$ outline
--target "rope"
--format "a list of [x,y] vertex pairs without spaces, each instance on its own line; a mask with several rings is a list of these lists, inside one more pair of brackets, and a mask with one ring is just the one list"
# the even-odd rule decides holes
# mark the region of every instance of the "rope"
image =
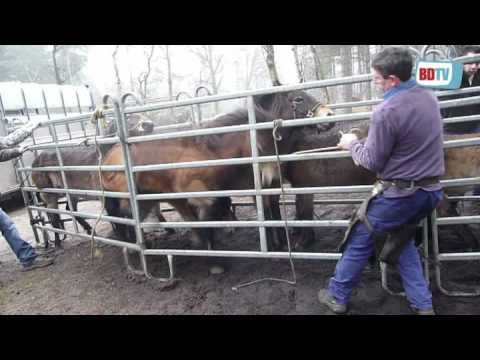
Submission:
[[[249,286],[258,283],[266,281],[282,282],[291,285],[296,285],[297,282],[295,269],[291,252],[291,246],[288,227],[287,210],[285,201],[283,201],[284,217],[284,226],[287,242],[289,256],[289,260],[291,268],[293,280],[280,279],[276,278],[264,278],[255,280],[232,287],[232,290],[237,291],[239,288]],[[276,154],[276,161],[279,178],[280,185],[282,196],[285,200],[285,194],[284,190],[282,174],[281,169],[281,163],[279,155],[278,146],[277,141],[281,141],[282,139],[281,135],[277,133],[278,128],[280,128],[282,124],[282,119],[274,120],[274,125],[273,129],[272,134],[274,141],[275,150]]]
[[91,239],[91,261],[93,265],[95,251],[95,245],[96,245],[94,237],[96,233],[96,229],[100,221],[102,215],[105,209],[105,197],[104,195],[105,191],[103,186],[101,166],[103,159],[102,153],[98,143],[97,138],[100,132],[99,124],[98,120],[102,120],[102,125],[106,124],[105,116],[101,110],[97,109],[94,113],[92,120],[96,127],[96,130],[94,138],[94,142],[96,150],[98,157],[98,165],[97,169],[99,178],[99,182],[102,194],[101,198],[101,202],[102,206],[100,211],[97,217],[94,225],[92,230]]
[[[105,209],[105,190],[103,186],[103,181],[102,172],[100,166],[103,161],[103,156],[97,140],[97,136],[99,135],[99,128],[98,123],[101,122],[104,129],[108,123],[102,109],[97,108],[93,114],[91,122],[95,124],[96,128],[96,132],[94,138],[94,142],[98,156],[98,173],[100,186],[102,195],[101,196],[101,202],[102,206],[100,211],[96,219],[94,226],[92,230],[91,239],[91,259],[93,263],[95,248],[95,242],[94,238],[96,231],[96,229],[100,221],[100,219]],[[127,128],[127,132],[129,132],[136,128],[139,128],[143,125],[144,119],[141,119],[138,123],[133,125],[129,128]],[[121,141],[125,142],[126,140],[123,135],[123,131],[119,131],[119,136]],[[103,105],[103,109],[107,109],[107,105]]]

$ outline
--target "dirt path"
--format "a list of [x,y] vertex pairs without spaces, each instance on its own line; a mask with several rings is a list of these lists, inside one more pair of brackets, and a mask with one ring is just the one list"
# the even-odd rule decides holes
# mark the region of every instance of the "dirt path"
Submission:
[[[266,282],[233,291],[232,286],[248,281],[265,277],[277,277],[291,279],[289,260],[235,259],[218,259],[226,268],[225,274],[209,276],[209,259],[197,257],[174,257],[177,280],[170,288],[154,280],[128,276],[123,261],[121,249],[109,246],[101,248],[92,263],[89,241],[69,238],[65,243],[65,253],[58,255],[54,265],[46,268],[24,273],[2,240],[0,251],[0,314],[260,314],[291,315],[328,314],[327,310],[317,302],[317,290],[326,284],[333,271],[335,262],[296,260],[297,286]],[[365,271],[361,282],[352,299],[351,314],[411,314],[404,298],[389,295],[381,289],[379,271]],[[452,288],[480,283],[480,265],[478,261],[465,264],[445,264],[443,277],[452,280],[446,284]],[[434,288],[434,302],[439,314],[480,314],[479,298],[450,298],[442,295]],[[254,229],[239,229],[231,236],[223,236],[218,247],[222,249],[254,250],[258,248],[258,231]],[[332,251],[338,243],[343,232],[338,230],[317,229],[318,242],[315,246],[317,251]],[[6,209],[19,227],[22,234],[28,241],[35,242],[25,208]],[[164,247],[188,248],[188,231],[182,231],[174,235],[162,237]],[[166,271],[166,263],[162,257],[152,257],[149,261],[153,274],[160,275]],[[325,218],[347,218],[350,211],[346,206],[336,206],[334,210],[324,211]],[[98,203],[82,203],[79,210],[98,211]],[[389,278],[393,288],[400,289],[399,277],[394,274]],[[103,235],[109,234],[111,227],[107,224],[102,224],[98,231]],[[240,219],[252,218],[247,209],[239,209]],[[175,215],[168,213],[167,219]],[[157,237],[158,233],[149,235]]]

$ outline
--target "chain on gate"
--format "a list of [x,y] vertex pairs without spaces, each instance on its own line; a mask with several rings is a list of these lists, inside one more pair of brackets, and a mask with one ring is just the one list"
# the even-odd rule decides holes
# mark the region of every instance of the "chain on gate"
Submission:
[[284,229],[285,231],[288,249],[289,259],[292,275],[293,280],[289,280],[276,278],[272,278],[268,277],[255,280],[245,283],[240,284],[233,287],[232,286],[232,290],[237,291],[239,288],[249,286],[258,283],[266,281],[270,281],[281,282],[286,283],[290,285],[296,285],[297,282],[295,268],[292,255],[288,224],[286,203],[285,198],[285,194],[283,182],[283,178],[281,168],[281,161],[279,155],[278,146],[277,142],[282,140],[281,135],[277,133],[278,129],[282,126],[282,120],[278,119],[273,121],[273,128],[272,135],[274,142],[277,169],[279,176],[279,180],[281,192],[283,200],[282,204],[284,213]]
[[[272,136],[274,141],[276,160],[277,169],[279,176],[280,189],[283,200],[282,204],[284,215],[284,226],[287,242],[290,263],[293,280],[280,279],[274,278],[264,278],[245,283],[232,287],[234,291],[238,290],[239,288],[265,281],[272,281],[283,282],[292,285],[296,285],[296,274],[291,251],[291,245],[289,233],[287,211],[285,197],[286,194],[284,189],[282,172],[281,169],[281,160],[279,154],[277,142],[282,140],[281,135],[277,133],[278,129],[282,126],[282,119],[277,119],[273,121],[273,127]],[[291,153],[296,155],[317,153],[340,150],[342,149],[336,145],[331,147],[317,148],[301,151]],[[339,135],[343,135],[342,131]],[[294,117],[295,119],[295,112]]]
[[[91,120],[95,127],[94,143],[97,154],[98,163],[97,172],[98,170],[99,183],[101,191],[101,208],[99,212],[94,225],[92,229],[91,240],[91,262],[93,263],[95,255],[96,247],[95,239],[96,229],[100,221],[102,215],[105,209],[105,197],[104,195],[105,191],[103,185],[102,176],[102,172],[100,167],[103,161],[103,155],[97,140],[98,135],[100,135],[99,120],[102,122],[102,126],[105,128],[106,119],[102,109],[97,108],[94,112]],[[103,109],[106,110],[108,106],[104,105]]]

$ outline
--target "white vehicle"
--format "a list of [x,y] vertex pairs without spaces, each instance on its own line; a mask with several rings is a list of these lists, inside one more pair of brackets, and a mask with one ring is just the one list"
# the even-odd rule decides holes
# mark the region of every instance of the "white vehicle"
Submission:
[[[34,118],[42,120],[56,119],[88,112],[94,110],[94,103],[92,95],[87,86],[82,86],[47,84],[12,82],[0,82],[0,136],[5,136],[19,127],[27,123]],[[21,182],[17,175],[13,162],[18,160],[13,160],[0,163],[0,202],[8,199],[19,192]],[[56,125],[55,130],[59,139],[67,139],[85,136],[85,132],[92,133],[92,128],[88,123],[69,125]],[[42,127],[34,132],[34,140],[36,144],[52,141],[50,129],[46,127]],[[33,153],[28,152],[23,155],[24,166],[30,166],[34,157]],[[33,141],[29,138],[28,143]]]

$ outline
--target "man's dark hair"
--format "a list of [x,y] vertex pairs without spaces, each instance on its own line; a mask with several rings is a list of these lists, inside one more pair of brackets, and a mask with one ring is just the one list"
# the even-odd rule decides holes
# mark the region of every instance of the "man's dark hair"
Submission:
[[372,67],[377,71],[385,78],[391,75],[395,75],[402,81],[406,81],[410,79],[412,75],[413,62],[413,58],[409,50],[398,47],[389,47],[376,54],[372,62]]
[[480,46],[474,45],[464,46],[462,53],[462,56],[464,56],[470,53],[480,54]]

